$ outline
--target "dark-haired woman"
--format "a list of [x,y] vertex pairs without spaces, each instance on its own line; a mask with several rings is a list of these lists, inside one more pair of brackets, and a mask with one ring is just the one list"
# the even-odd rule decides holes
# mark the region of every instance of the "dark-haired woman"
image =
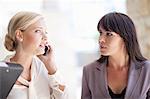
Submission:
[[137,38],[136,31],[133,21],[126,15],[122,13],[112,12],[114,13],[109,13],[103,16],[98,23],[97,28],[100,34],[99,39],[99,44],[101,56],[99,59],[90,64],[86,66],[85,65],[83,71],[82,84],[82,94],[81,99],[150,99],[150,63],[147,59],[142,56]]

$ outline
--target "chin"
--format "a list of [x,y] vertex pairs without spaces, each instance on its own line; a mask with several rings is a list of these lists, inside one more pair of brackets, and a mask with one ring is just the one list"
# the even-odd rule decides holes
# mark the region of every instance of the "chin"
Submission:
[[105,56],[109,56],[109,54],[108,53],[100,52],[101,55]]
[[45,53],[43,53],[38,53],[35,55],[41,55]]
[[44,51],[40,50],[37,50],[36,53],[36,55],[40,55],[44,54]]

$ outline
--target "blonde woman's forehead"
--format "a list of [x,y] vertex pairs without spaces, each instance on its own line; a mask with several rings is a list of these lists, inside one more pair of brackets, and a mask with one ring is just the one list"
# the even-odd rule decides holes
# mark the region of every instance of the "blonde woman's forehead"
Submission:
[[37,28],[46,30],[46,25],[44,20],[43,19],[39,19],[41,20],[38,20],[30,25],[27,29],[36,29]]
[[35,23],[44,19],[42,16],[38,16],[30,20],[26,21],[25,22],[23,26],[19,27],[19,29],[25,30],[26,29],[33,24],[35,24]]

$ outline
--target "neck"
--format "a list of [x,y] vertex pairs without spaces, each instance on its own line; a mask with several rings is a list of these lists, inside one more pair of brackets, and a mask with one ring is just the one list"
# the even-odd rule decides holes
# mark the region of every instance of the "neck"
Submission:
[[108,67],[115,69],[122,69],[126,67],[128,67],[129,63],[129,56],[127,55],[118,55],[118,54],[115,56],[109,56],[108,61]]
[[32,61],[33,55],[30,55],[23,52],[16,52],[14,56],[10,59],[10,61],[21,64],[24,68],[25,69],[30,69]]

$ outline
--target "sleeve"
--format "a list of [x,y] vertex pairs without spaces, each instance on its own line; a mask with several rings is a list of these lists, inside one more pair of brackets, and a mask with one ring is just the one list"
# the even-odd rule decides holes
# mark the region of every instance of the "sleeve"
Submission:
[[68,93],[67,86],[65,86],[65,90],[63,91],[59,89],[59,84],[64,85],[65,85],[64,81],[62,80],[60,76],[60,72],[58,70],[56,73],[52,75],[48,75],[49,80],[49,84],[51,88],[51,99],[69,99],[68,96],[69,98]]
[[150,99],[150,88],[147,93],[147,95],[146,99]]
[[82,88],[81,99],[93,99],[91,97],[91,93],[88,85],[87,74],[86,76],[87,70],[86,72],[86,67],[83,68],[82,82]]

